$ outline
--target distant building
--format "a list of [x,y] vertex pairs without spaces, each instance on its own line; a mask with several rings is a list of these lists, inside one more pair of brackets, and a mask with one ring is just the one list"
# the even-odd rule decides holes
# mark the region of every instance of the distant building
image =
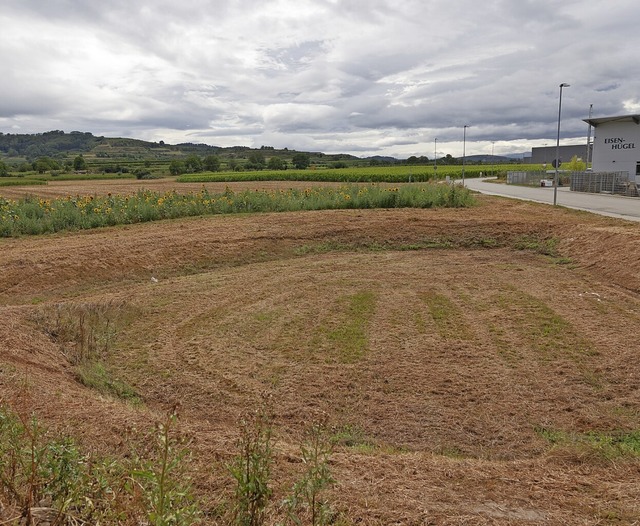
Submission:
[[584,119],[594,127],[594,134],[592,168],[594,172],[628,172],[630,180],[640,183],[640,114],[620,116]]
[[[555,158],[557,153],[555,144],[554,146],[538,147],[532,148],[532,153],[530,163],[533,164],[547,164],[550,168]],[[559,151],[560,161],[565,163],[570,161],[575,156],[587,163],[587,148],[586,143],[582,145],[574,145],[560,146]]]

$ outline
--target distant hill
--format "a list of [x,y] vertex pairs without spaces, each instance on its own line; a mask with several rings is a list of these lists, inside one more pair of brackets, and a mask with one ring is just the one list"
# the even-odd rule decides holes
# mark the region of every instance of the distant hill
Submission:
[[510,159],[518,159],[522,160],[523,159],[531,156],[531,152],[529,151],[530,152],[525,152],[513,153],[505,154],[505,158],[506,157]]
[[111,138],[96,136],[89,132],[73,131],[69,133],[57,130],[34,134],[8,134],[0,133],[0,157],[5,157],[17,162],[24,160],[31,162],[43,157],[61,160],[72,158],[80,153],[97,162],[121,161],[126,162],[147,160],[166,161],[193,154],[200,156],[216,155],[224,159],[242,159],[257,154],[267,158],[274,157],[292,158],[296,153],[308,154],[313,164],[326,164],[363,162],[363,159],[347,154],[326,154],[319,152],[301,152],[287,148],[279,149],[269,146],[254,148],[243,146],[221,147],[198,143],[167,144],[163,141],[153,142],[130,138]]
[[[412,156],[407,159],[399,159],[389,156],[374,156],[363,158],[347,154],[326,154],[319,152],[302,152],[285,148],[279,149],[269,146],[254,148],[243,146],[222,147],[198,143],[167,144],[163,141],[153,142],[130,138],[110,138],[102,136],[95,136],[89,132],[73,131],[69,133],[59,130],[33,134],[9,134],[0,133],[0,156],[15,165],[25,161],[30,163],[44,157],[67,163],[79,154],[83,154],[92,165],[102,165],[106,163],[165,163],[191,155],[202,157],[215,155],[228,164],[249,159],[250,156],[265,158],[279,157],[288,161],[299,152],[309,155],[311,165],[334,167],[365,165],[389,165],[394,164],[427,165],[434,161],[425,156],[418,157]],[[477,155],[467,156],[466,160],[470,163],[497,164],[513,162],[514,159],[522,159],[526,154],[510,154],[506,156]],[[462,158],[448,155],[438,159],[438,164],[462,164]]]
[[501,156],[491,155],[473,155],[465,157],[468,162],[480,164],[506,164],[513,163],[514,159],[521,159],[522,157]]

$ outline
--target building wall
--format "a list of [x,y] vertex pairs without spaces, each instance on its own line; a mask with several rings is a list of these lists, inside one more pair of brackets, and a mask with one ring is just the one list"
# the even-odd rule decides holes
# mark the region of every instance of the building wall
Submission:
[[640,182],[640,125],[630,121],[612,121],[599,124],[595,129],[593,159],[592,167],[594,172],[601,171],[627,171],[632,181],[635,175],[636,182]]
[[[556,157],[556,145],[543,147],[536,147],[532,148],[532,153],[530,162],[534,164],[546,164],[550,166],[552,162]],[[586,162],[586,139],[584,145],[574,145],[560,146],[560,158],[561,162],[568,162],[575,156],[576,156]]]

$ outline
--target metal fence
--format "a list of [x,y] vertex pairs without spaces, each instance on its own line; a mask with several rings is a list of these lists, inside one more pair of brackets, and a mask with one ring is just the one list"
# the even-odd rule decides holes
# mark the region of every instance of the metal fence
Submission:
[[[578,172],[571,172],[561,171],[559,175],[559,186],[568,185],[572,191],[594,193],[605,193],[636,197],[640,197],[640,187],[634,180],[630,180],[629,173],[625,171],[617,172],[592,172],[588,171]],[[507,173],[507,183],[524,185],[541,186],[544,179],[548,184],[552,184],[555,174],[542,171],[530,172],[520,171]]]
[[573,191],[595,193],[605,193],[639,197],[638,187],[635,181],[629,181],[629,172],[573,172],[571,175],[571,182],[570,189]]
[[552,178],[554,177],[543,171],[509,171],[507,174],[507,184],[516,184],[525,185],[540,186],[543,179]]

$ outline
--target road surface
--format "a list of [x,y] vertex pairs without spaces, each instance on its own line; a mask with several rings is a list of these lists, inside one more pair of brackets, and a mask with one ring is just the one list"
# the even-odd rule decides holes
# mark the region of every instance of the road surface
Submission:
[[[570,191],[568,187],[559,187],[557,194],[557,205],[587,211],[598,214],[640,222],[640,198],[603,194],[595,194]],[[487,194],[532,201],[553,205],[554,188],[550,187],[529,187],[494,183],[491,178],[473,179],[466,178],[465,186],[472,190]],[[460,179],[455,182],[460,183]]]

